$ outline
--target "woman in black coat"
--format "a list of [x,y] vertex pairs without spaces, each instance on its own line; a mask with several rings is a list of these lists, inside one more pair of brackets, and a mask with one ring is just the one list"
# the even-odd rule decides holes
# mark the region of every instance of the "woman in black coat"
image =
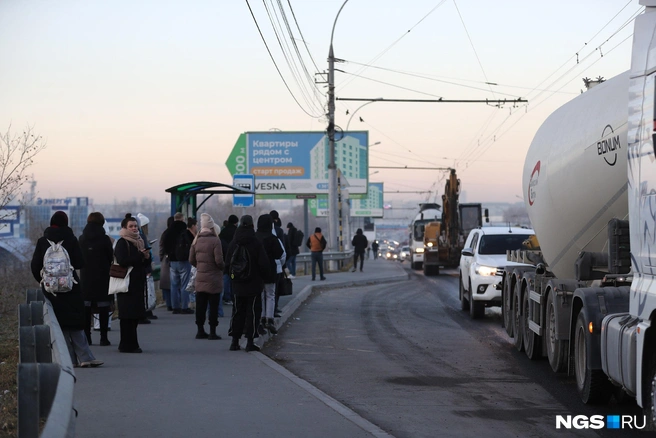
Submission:
[[232,279],[232,290],[234,297],[234,308],[229,330],[229,334],[232,338],[230,350],[239,350],[239,340],[244,333],[247,339],[246,351],[259,351],[259,347],[253,343],[253,339],[257,328],[255,316],[258,300],[261,309],[261,294],[264,288],[264,280],[273,276],[267,255],[262,244],[255,235],[253,220],[250,215],[244,215],[241,219],[233,240],[229,245],[226,255],[226,272],[231,273],[230,266],[232,256],[238,246],[244,246],[248,251],[250,262],[250,277],[245,280]]
[[[96,360],[89,347],[84,331],[85,311],[78,275],[73,271],[74,284],[71,291],[54,294],[48,293],[42,285],[43,293],[53,306],[55,316],[62,330],[74,366],[80,366],[85,367],[102,365],[102,361]],[[38,239],[31,263],[31,270],[35,279],[41,283],[41,274],[44,264],[44,257],[52,242],[61,244],[68,254],[72,267],[81,270],[84,266],[84,261],[78,241],[68,223],[68,218],[65,212],[57,211],[53,215],[50,221],[50,227],[46,228],[43,237]]]
[[105,220],[103,215],[99,212],[91,212],[87,219],[87,223],[79,240],[80,246],[85,262],[84,268],[80,271],[82,294],[85,306],[85,323],[84,330],[89,344],[92,345],[91,334],[92,314],[98,312],[101,338],[100,343],[101,347],[111,345],[107,336],[110,311],[110,304],[115,300],[108,295],[109,281],[109,272],[113,259],[113,251],[111,239],[107,236],[103,227]]
[[120,238],[117,242],[114,253],[117,262],[120,266],[133,268],[130,274],[129,287],[127,292],[117,294],[117,298],[120,322],[120,336],[119,351],[126,353],[141,353],[142,349],[139,346],[137,335],[137,328],[139,320],[145,317],[145,300],[146,266],[150,264],[150,254],[139,234],[137,219],[128,213],[121,223]]

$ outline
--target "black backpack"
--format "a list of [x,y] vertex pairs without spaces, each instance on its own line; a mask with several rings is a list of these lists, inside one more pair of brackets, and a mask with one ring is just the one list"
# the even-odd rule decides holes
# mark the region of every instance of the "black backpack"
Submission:
[[293,246],[298,247],[303,245],[304,238],[304,234],[302,231],[298,230],[296,230],[294,238],[294,240],[292,243]]
[[237,244],[230,260],[230,278],[234,281],[246,281],[250,279],[251,275],[251,264],[250,255],[245,245]]
[[176,242],[175,251],[175,256],[178,261],[188,261],[192,242],[192,239],[189,231],[185,230],[184,232],[179,235]]

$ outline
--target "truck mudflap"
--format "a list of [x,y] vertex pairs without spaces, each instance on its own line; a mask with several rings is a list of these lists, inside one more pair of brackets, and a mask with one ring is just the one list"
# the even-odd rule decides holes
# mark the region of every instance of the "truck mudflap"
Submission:
[[617,384],[621,385],[631,396],[636,396],[636,343],[636,331],[639,320],[627,313],[608,315],[603,319],[601,329],[601,354],[602,368],[605,374]]
[[580,288],[575,290],[572,303],[572,312],[570,324],[570,333],[574,333],[576,322],[579,312],[583,312],[586,323],[586,325],[593,324],[593,333],[586,329],[587,359],[587,364],[589,369],[594,370],[602,370],[601,351],[601,334],[602,322],[605,316],[618,313],[625,313],[629,311],[629,298],[630,286],[622,286],[620,287],[598,287]]
[[[583,286],[581,282],[574,280],[562,280],[554,278],[549,278],[546,285],[546,289],[550,289],[551,293],[555,293],[554,305],[555,323],[555,338],[560,341],[569,341],[570,337],[570,320],[572,312],[572,297],[575,290]],[[544,316],[546,320],[547,315]],[[545,312],[547,311],[545,306]]]

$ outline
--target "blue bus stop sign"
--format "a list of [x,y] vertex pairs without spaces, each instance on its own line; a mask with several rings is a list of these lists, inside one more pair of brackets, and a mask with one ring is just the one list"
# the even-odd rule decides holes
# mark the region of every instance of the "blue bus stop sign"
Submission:
[[[242,188],[250,191],[254,191],[255,187],[255,179],[254,175],[250,174],[234,174],[233,177],[233,186]],[[255,194],[233,194],[233,207],[251,207],[255,206]]]

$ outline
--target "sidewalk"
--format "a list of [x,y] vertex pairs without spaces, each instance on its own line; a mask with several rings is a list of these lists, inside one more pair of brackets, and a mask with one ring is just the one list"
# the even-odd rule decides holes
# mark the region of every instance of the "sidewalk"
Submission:
[[[78,411],[76,437],[214,437],[218,436],[313,437],[344,437],[389,436],[383,431],[260,353],[228,350],[230,341],[227,335],[229,317],[220,318],[219,333],[224,339],[215,341],[193,339],[196,332],[194,315],[174,315],[159,307],[154,313],[160,318],[149,325],[139,326],[139,341],[144,354],[122,354],[117,351],[119,339],[118,321],[112,321],[113,330],[108,334],[113,346],[98,347],[99,332],[92,332],[94,354],[106,363],[100,368],[76,369],[75,407]],[[279,328],[311,293],[314,287],[329,288],[404,280],[409,277],[399,262],[366,260],[364,272],[327,273],[325,281],[312,281],[308,275],[294,279],[294,295],[280,298],[282,314],[277,323]],[[266,336],[256,342],[261,345],[266,341]],[[224,309],[229,316],[230,305]]]

